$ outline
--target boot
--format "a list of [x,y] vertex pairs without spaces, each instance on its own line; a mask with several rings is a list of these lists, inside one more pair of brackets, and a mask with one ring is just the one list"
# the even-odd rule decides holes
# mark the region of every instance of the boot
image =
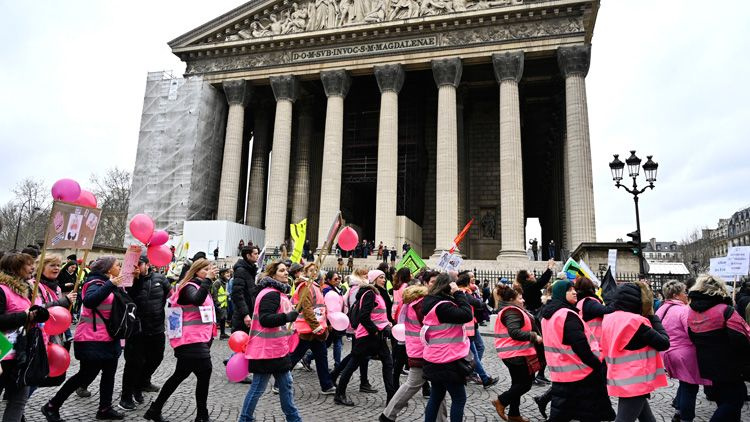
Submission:
[[511,422],[530,422],[530,420],[524,417],[519,415],[520,416],[508,416],[508,421]]
[[60,417],[59,412],[59,408],[54,406],[49,402],[43,405],[40,412],[44,415],[48,422],[64,422],[64,420]]
[[548,404],[551,400],[551,389],[549,389],[540,396],[533,397],[534,402],[536,403],[541,414],[546,421],[547,415],[546,408]]
[[343,393],[341,394],[336,394],[334,397],[334,403],[337,404],[352,407],[350,406],[354,406],[354,403]]
[[125,416],[124,414],[116,411],[113,407],[110,406],[106,408],[98,410],[95,417],[98,420],[123,420]]
[[379,417],[379,422],[396,422],[396,421],[387,417],[382,413],[381,413]]
[[143,417],[147,420],[150,420],[154,422],[169,422],[169,421],[163,418],[161,414],[161,410],[157,409],[152,406],[145,412],[145,413]]
[[500,399],[496,399],[491,401],[501,419],[508,422],[508,418],[505,411],[506,406],[502,404],[499,400]]

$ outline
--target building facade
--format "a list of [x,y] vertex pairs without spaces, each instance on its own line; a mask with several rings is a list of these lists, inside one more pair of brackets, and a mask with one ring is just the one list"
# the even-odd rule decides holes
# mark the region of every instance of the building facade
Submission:
[[643,253],[645,258],[650,262],[682,262],[682,252],[680,247],[676,241],[659,242],[655,238],[651,238],[643,247]]
[[265,230],[265,244],[280,245],[288,236],[289,223],[308,218],[307,234],[313,245],[321,245],[338,210],[363,238],[392,247],[408,242],[425,256],[451,247],[452,240],[470,218],[476,221],[460,251],[471,259],[525,258],[525,218],[538,217],[542,227],[541,245],[553,240],[565,250],[596,240],[586,85],[598,0],[395,0],[346,0],[339,3],[321,1],[253,0],[169,42],[173,52],[187,64],[185,78],[199,78],[226,102],[214,112],[227,115],[221,141],[213,143],[222,158],[213,169],[219,178],[217,200],[204,205],[215,208],[214,219],[245,223]]

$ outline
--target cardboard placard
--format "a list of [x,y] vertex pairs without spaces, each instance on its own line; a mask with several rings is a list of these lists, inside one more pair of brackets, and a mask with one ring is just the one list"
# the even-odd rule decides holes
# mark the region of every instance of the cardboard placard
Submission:
[[124,258],[121,271],[123,278],[122,287],[132,287],[135,278],[134,271],[138,265],[140,257],[142,253],[142,247],[138,245],[130,245],[127,250]]
[[412,275],[416,275],[419,271],[426,266],[419,255],[413,250],[415,249],[410,249],[402,258],[397,264],[395,268],[398,270],[403,267],[409,268]]
[[97,230],[101,215],[101,209],[85,207],[60,201],[54,201],[50,216],[50,220],[46,231],[45,240],[45,248],[49,250],[60,249],[68,249],[91,250]]

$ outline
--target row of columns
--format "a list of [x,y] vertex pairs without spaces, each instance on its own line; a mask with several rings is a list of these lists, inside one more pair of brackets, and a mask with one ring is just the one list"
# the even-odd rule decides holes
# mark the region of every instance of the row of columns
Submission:
[[[566,104],[566,137],[564,146],[565,184],[566,198],[575,198],[575,203],[566,202],[566,214],[568,245],[595,240],[593,189],[585,82],[590,56],[590,46],[560,47],[557,52],[558,63],[565,80]],[[525,256],[523,175],[518,84],[523,74],[525,54],[521,51],[492,54],[493,69],[499,86],[500,108],[499,116],[501,239],[501,256]],[[292,75],[270,77],[276,104],[272,143],[272,159],[267,196],[264,190],[268,155],[264,142],[254,142],[246,223],[257,227],[261,226],[262,207],[258,206],[266,195],[265,232],[267,245],[279,245],[284,241],[290,169],[293,106],[298,97],[299,81]],[[456,91],[462,77],[462,61],[458,57],[431,61],[433,76],[438,89],[437,147],[436,162],[436,250],[449,249],[458,230],[458,135]],[[381,95],[379,126],[375,241],[390,245],[396,245],[397,224],[398,96],[405,79],[404,68],[398,64],[374,66],[374,73]],[[318,237],[320,247],[325,240],[328,228],[340,206],[343,148],[344,101],[351,84],[351,77],[345,69],[321,72],[321,78],[327,99]],[[245,107],[251,93],[247,81],[226,81],[223,85],[229,104],[229,110],[217,218],[234,221],[237,207]],[[293,222],[307,217],[309,206],[309,147],[313,121],[311,110],[307,109],[299,115],[300,132],[293,188]],[[266,129],[256,116],[256,133]]]

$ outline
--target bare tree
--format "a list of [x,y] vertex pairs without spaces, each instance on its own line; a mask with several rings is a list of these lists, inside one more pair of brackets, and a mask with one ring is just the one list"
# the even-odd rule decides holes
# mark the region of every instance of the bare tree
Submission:
[[110,246],[122,246],[126,229],[131,183],[131,174],[127,171],[115,167],[107,170],[103,176],[93,174],[89,180],[93,185],[92,193],[96,196],[99,206],[102,210],[101,219],[97,231],[95,242]]
[[680,248],[682,252],[682,259],[684,264],[695,273],[699,273],[706,272],[710,265],[710,260],[714,255],[714,240],[708,236],[704,236],[703,231],[696,228],[687,234],[684,239],[680,242]]
[[20,249],[29,244],[39,244],[43,242],[51,204],[51,198],[48,189],[43,182],[32,178],[25,178],[12,189],[15,198],[0,208],[0,248],[7,250],[15,248]]

